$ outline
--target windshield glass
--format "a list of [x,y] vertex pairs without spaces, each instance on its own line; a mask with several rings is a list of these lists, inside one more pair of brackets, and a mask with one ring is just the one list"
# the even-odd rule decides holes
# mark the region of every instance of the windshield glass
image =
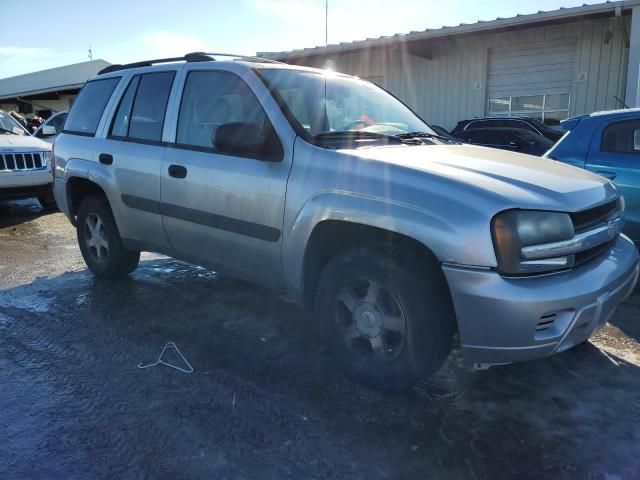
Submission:
[[523,139],[528,142],[532,142],[537,145],[546,146],[550,146],[555,143],[548,139],[547,138],[529,131],[522,130],[518,132],[519,137]]
[[21,135],[25,135],[25,130],[8,114],[0,110],[0,134],[8,134],[8,132],[12,132]]
[[379,87],[366,81],[329,72],[325,74],[298,70],[280,69],[264,69],[259,71],[285,103],[294,118],[294,129],[303,129],[312,136],[336,132],[358,131],[389,135],[397,135],[412,132],[421,132],[435,134],[431,128],[399,101]]
[[558,131],[557,131],[550,127],[545,124],[539,120],[534,118],[529,118],[530,123],[532,124],[541,132],[549,134],[558,134]]

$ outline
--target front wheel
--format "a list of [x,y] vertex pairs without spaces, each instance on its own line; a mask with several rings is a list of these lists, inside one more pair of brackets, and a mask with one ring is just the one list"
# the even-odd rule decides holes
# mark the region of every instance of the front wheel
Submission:
[[400,253],[378,248],[358,248],[339,255],[331,260],[321,276],[316,303],[319,312],[325,324],[334,353],[348,373],[361,381],[381,390],[400,391],[410,388],[422,378],[437,371],[445,361],[451,349],[455,326],[455,319],[448,290],[439,266],[435,262],[430,271],[421,271]]
[[97,276],[108,279],[112,279],[124,277],[135,270],[139,262],[140,252],[128,250],[124,248],[118,229],[109,206],[103,198],[95,196],[88,196],[82,200],[77,213],[77,237],[82,255],[90,271]]

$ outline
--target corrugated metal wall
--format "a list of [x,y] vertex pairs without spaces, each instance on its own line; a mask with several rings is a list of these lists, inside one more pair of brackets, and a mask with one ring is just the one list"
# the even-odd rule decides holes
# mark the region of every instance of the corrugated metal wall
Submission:
[[571,116],[600,110],[622,108],[621,104],[615,97],[624,99],[628,50],[625,46],[630,26],[630,16],[623,17],[580,21],[566,24],[496,33],[479,34],[465,37],[452,37],[432,41],[424,50],[430,59],[411,54],[401,45],[374,50],[363,50],[336,57],[308,57],[295,62],[318,67],[332,65],[335,70],[374,80],[396,95],[429,122],[450,129],[460,120],[486,115],[487,106],[487,91],[489,56],[491,49],[508,49],[513,52],[520,44],[524,54],[536,45],[576,44],[571,79]]

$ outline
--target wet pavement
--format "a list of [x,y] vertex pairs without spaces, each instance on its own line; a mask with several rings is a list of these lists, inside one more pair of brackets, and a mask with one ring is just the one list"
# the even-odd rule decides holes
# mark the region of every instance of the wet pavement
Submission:
[[[342,374],[322,345],[319,325],[312,316],[272,292],[167,258],[145,254],[138,270],[128,280],[117,283],[99,282],[87,272],[76,245],[75,231],[60,213],[43,212],[33,202],[0,203],[0,479],[131,479],[144,478],[207,479],[355,479],[640,479],[640,289],[626,301],[592,342],[554,357],[475,373],[465,370],[456,350],[440,373],[404,394],[384,394],[359,385]],[[143,370],[136,365],[153,361],[167,341],[174,341],[195,369],[190,375],[162,365]]]

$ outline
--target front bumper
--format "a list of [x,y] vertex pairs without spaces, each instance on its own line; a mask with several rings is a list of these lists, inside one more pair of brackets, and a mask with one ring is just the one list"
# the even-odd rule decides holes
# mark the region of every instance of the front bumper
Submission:
[[0,200],[18,200],[28,198],[33,198],[50,195],[52,192],[52,183],[37,185],[32,185],[20,187],[0,188]]
[[526,278],[506,278],[491,270],[443,266],[455,307],[463,354],[466,362],[481,366],[509,363],[542,357],[566,350],[588,339],[595,330],[608,321],[618,304],[625,300],[633,290],[638,279],[639,268],[637,248],[627,237],[621,235],[608,254],[567,272]]

